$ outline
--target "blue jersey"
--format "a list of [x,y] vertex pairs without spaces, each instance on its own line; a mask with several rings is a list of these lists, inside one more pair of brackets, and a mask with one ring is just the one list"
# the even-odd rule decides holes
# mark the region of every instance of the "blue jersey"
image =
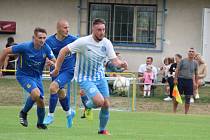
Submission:
[[46,59],[46,57],[50,59],[54,58],[53,52],[52,51],[49,46],[45,43],[41,48],[42,49],[36,49],[34,48],[34,44],[31,40],[31,42],[28,42],[13,46],[12,49],[12,53],[20,55],[19,56],[16,76],[22,76],[24,75],[34,77],[39,77],[42,75],[42,71],[43,71]]
[[[56,40],[56,35],[52,35],[47,38],[46,42],[51,48],[56,58],[57,58],[60,51],[60,50],[68,44],[71,43],[77,39],[77,38],[71,35],[69,35],[64,39],[61,41],[57,39]],[[75,64],[76,60],[76,54],[72,54],[74,55],[70,55],[66,56],[62,65],[60,71],[71,70],[69,71],[74,71]]]

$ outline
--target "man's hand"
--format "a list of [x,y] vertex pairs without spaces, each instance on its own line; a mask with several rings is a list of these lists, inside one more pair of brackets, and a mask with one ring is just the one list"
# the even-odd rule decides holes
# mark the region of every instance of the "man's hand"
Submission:
[[121,67],[125,69],[126,71],[128,68],[128,63],[126,61],[123,61],[122,65],[121,63]]
[[50,71],[50,75],[51,77],[55,77],[59,74],[59,70],[55,68],[51,73]]

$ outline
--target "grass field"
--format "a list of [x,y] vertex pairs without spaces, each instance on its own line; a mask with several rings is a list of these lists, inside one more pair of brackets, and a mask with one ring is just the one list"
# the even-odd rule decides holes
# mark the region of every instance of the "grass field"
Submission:
[[78,112],[74,121],[73,127],[69,129],[65,127],[65,115],[60,108],[56,112],[56,118],[54,123],[48,127],[48,130],[39,130],[35,127],[36,119],[35,108],[30,112],[29,117],[29,127],[25,128],[20,125],[18,119],[18,114],[20,107],[16,107],[12,106],[8,107],[0,106],[0,140],[170,140],[209,140],[210,136],[209,129],[210,131],[210,117],[206,115],[184,115],[176,114],[160,113],[126,112],[111,112],[111,118],[109,124],[107,128],[111,132],[112,136],[102,136],[97,134],[98,122],[97,116],[99,111],[94,111],[94,120],[90,121],[79,118],[80,114]]

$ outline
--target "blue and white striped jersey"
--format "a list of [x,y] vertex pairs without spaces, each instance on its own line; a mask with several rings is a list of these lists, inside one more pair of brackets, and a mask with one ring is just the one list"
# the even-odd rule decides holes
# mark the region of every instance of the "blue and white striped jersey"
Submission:
[[100,42],[96,42],[91,35],[83,37],[82,37],[73,42],[67,45],[69,49],[72,53],[77,53],[76,67],[75,70],[75,78],[78,82],[85,81],[95,81],[105,77],[104,66],[104,62],[106,58],[111,59],[117,58],[113,48],[111,41],[106,38],[103,38]]

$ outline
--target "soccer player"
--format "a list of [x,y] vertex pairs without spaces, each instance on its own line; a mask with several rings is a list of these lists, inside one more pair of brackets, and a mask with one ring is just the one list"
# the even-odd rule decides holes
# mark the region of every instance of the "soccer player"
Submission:
[[[52,77],[52,81],[53,81],[50,85],[50,92],[49,107],[49,111],[48,115],[44,120],[44,124],[48,125],[52,123],[54,120],[54,113],[56,106],[58,98],[63,109],[66,113],[67,119],[67,126],[69,129],[72,125],[72,118],[74,117],[75,113],[69,106],[69,100],[65,93],[63,89],[65,85],[71,81],[74,75],[74,70],[76,59],[76,54],[71,54],[73,55],[67,55],[65,58],[64,63],[63,63],[59,72],[59,75],[55,77]],[[57,22],[57,33],[48,37],[46,41],[46,42],[51,48],[56,58],[57,58],[60,50],[68,44],[76,40],[77,38],[69,34],[69,23],[64,19],[62,19]],[[49,63],[52,67],[51,68],[51,72],[53,69],[53,65]]]
[[44,117],[45,115],[44,94],[43,86],[42,81],[42,73],[45,63],[47,57],[51,63],[55,63],[56,60],[50,47],[45,43],[47,34],[46,30],[42,28],[35,28],[33,37],[33,41],[22,43],[21,44],[10,47],[4,49],[3,52],[0,57],[0,67],[2,66],[6,56],[9,54],[18,54],[19,56],[17,70],[16,74],[16,78],[19,83],[29,94],[29,95],[26,101],[25,105],[19,114],[19,115],[20,122],[23,126],[28,127],[27,114],[34,104],[36,101],[37,107],[37,117],[38,115],[37,128],[40,129],[47,129],[46,125],[43,124]]
[[60,52],[55,65],[55,69],[51,73],[51,75],[54,76],[58,74],[65,57],[67,55],[71,54],[75,52],[78,54],[78,58],[76,62],[75,77],[81,88],[87,96],[88,98],[86,105],[89,108],[96,108],[101,107],[99,115],[99,121],[100,119],[98,135],[99,134],[109,135],[109,132],[105,129],[109,119],[109,93],[107,81],[105,78],[104,66],[103,63],[107,56],[111,61],[112,59],[112,63],[120,67],[127,69],[127,63],[117,58],[112,45],[111,41],[104,37],[105,35],[105,20],[96,18],[93,22],[92,27],[92,34],[84,37],[82,37],[62,48]]

